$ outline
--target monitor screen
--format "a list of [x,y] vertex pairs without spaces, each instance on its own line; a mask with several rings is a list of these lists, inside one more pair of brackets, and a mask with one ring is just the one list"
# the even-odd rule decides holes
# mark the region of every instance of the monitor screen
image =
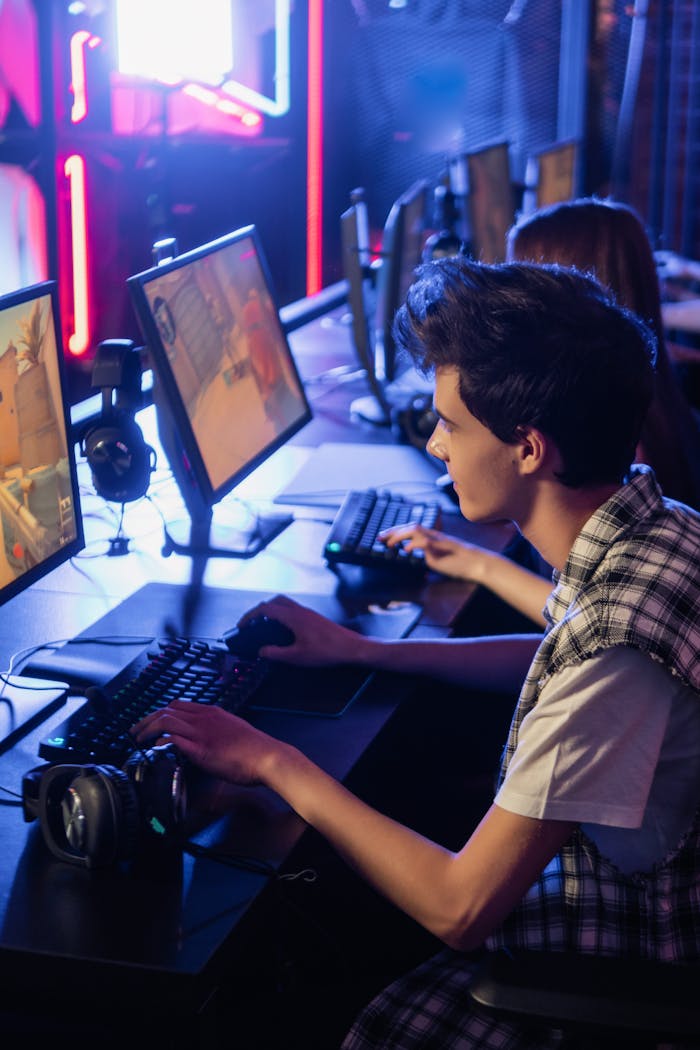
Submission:
[[[194,525],[205,516],[209,525],[213,506],[311,419],[311,410],[274,302],[269,274],[255,227],[248,226],[127,279],[137,316],[152,359],[155,400],[160,437]],[[253,554],[291,519],[279,517],[275,521],[259,519],[242,548],[209,546],[209,552],[245,556]]]
[[392,206],[384,226],[381,253],[381,261],[377,281],[376,334],[375,358],[378,377],[390,381],[397,377],[396,349],[392,332],[395,313],[404,300],[409,287],[414,279],[416,267],[420,264],[425,234],[425,220],[428,197],[428,184],[426,180],[418,180]]
[[471,255],[484,263],[500,263],[505,259],[507,234],[515,219],[515,195],[511,177],[509,147],[507,142],[498,142],[475,150],[466,154],[467,183],[467,214],[469,226],[468,242]]
[[0,553],[0,605],[82,549],[83,537],[73,444],[69,440],[69,407],[63,371],[63,356],[59,336],[56,282],[47,282],[0,297],[0,526],[3,532]]

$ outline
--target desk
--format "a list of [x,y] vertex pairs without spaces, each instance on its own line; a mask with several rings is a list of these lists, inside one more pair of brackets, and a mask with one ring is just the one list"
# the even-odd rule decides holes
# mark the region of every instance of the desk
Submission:
[[696,335],[700,335],[700,297],[672,302],[666,302],[662,304],[662,318],[666,329],[690,333]]
[[[28,1014],[55,1041],[62,1031],[69,1046],[76,1035],[98,1034],[102,1047],[111,1028],[121,1045],[128,1030],[130,1046],[169,1047],[218,1046],[207,1027],[208,1007],[242,947],[236,940],[265,895],[267,876],[167,850],[140,858],[128,867],[90,872],[53,860],[44,846],[37,826],[23,824],[18,808],[0,807],[3,851],[0,863],[0,1011]],[[193,568],[187,557],[161,557],[162,515],[172,512],[178,498],[161,460],[162,477],[154,478],[153,499],[127,507],[124,524],[131,550],[124,558],[88,557],[63,566],[4,607],[0,636],[0,659],[4,660],[19,647],[82,632],[106,614],[118,615],[119,603],[147,582],[187,585]],[[380,676],[339,721],[260,712],[254,718],[264,728],[297,744],[338,778],[347,778],[373,742],[377,740],[412,687],[398,677]],[[328,525],[308,508],[253,561],[211,560],[203,573],[203,585],[234,596],[242,590],[322,594],[335,594],[339,579],[322,564],[320,553]],[[211,808],[206,825],[196,830],[198,843],[225,852],[246,853],[281,870],[304,832],[303,822],[269,791],[230,788],[223,806]],[[309,428],[246,481],[245,498],[269,498],[309,454],[309,443],[335,439],[391,442],[390,432],[349,425],[348,401],[359,392],[356,380],[313,395],[315,417]],[[331,316],[293,334],[293,343],[303,376],[348,362],[347,329],[340,318]],[[423,604],[420,633],[445,635],[471,593],[464,585],[445,579],[428,579],[424,585],[404,592]],[[38,739],[67,713],[64,708],[0,758],[0,785],[17,788],[23,773],[37,763]],[[117,525],[113,510],[92,494],[83,463],[82,501],[90,556]],[[508,532],[466,528],[475,540],[500,548]],[[157,443],[152,407],[139,418],[148,440]],[[377,594],[356,577],[357,593]],[[150,633],[148,619],[129,628]]]

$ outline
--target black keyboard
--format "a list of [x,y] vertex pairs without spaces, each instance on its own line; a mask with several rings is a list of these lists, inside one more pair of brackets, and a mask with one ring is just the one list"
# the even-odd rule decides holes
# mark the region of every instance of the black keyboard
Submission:
[[432,528],[439,522],[440,507],[438,501],[422,501],[371,489],[362,491],[349,491],[338,511],[324,546],[324,557],[329,565],[344,563],[371,568],[396,568],[414,573],[422,573],[426,569],[423,550],[408,552],[400,545],[388,547],[376,537],[384,529],[413,522]]
[[90,699],[51,732],[39,745],[39,756],[51,762],[122,765],[134,748],[134,741],[129,732],[130,727],[141,718],[177,698],[199,703],[219,705],[230,711],[241,711],[260,688],[268,673],[271,665],[262,660],[246,661],[232,654],[224,646],[199,640],[173,639],[155,643],[138,656],[108,684],[91,694]]

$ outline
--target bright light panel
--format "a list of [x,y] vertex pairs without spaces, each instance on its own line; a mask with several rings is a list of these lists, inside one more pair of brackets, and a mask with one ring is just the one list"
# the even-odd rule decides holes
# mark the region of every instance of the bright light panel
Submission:
[[216,85],[220,83],[233,67],[233,51],[231,7],[229,0],[153,0],[116,0],[117,47],[117,66],[120,73],[175,83],[185,79]]

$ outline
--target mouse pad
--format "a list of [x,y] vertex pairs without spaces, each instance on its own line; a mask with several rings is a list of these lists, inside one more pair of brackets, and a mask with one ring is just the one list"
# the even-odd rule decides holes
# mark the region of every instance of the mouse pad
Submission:
[[[203,587],[194,592],[186,586],[162,583],[152,583],[146,585],[90,627],[79,638],[112,636],[125,639],[134,634],[161,636],[173,633],[215,640],[236,623],[242,614],[260,602],[270,598],[270,592],[261,592]],[[256,708],[338,717],[365,687],[372,675],[367,670],[354,667],[300,668],[286,665],[273,668],[250,706]],[[355,595],[340,597],[326,595],[294,594],[295,600],[362,634],[395,640],[408,634],[420,616],[422,607],[412,602],[388,602],[384,605],[373,604]],[[105,646],[106,659],[116,659]],[[112,673],[116,674],[122,667],[116,667]]]

